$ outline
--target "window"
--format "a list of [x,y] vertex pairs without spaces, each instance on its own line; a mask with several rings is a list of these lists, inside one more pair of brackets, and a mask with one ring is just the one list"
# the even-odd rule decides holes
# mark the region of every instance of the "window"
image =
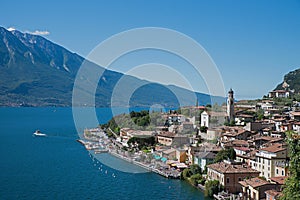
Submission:
[[279,174],[279,170],[277,168],[276,170],[276,174],[278,175]]
[[229,183],[230,179],[229,181],[229,177],[227,177],[226,182]]
[[284,176],[284,170],[282,170],[282,176]]
[[240,176],[238,179],[238,181],[241,181],[242,180]]

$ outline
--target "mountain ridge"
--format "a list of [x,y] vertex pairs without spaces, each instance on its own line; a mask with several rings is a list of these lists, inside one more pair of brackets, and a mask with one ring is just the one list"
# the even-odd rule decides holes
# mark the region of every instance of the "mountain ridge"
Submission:
[[[95,64],[86,60],[78,54],[71,52],[63,47],[48,40],[41,36],[25,33],[15,30],[9,31],[0,26],[0,106],[72,106],[72,91],[76,74],[81,64],[85,61],[93,65]],[[150,106],[154,104],[158,104],[169,107],[177,107],[179,103],[177,98],[172,92],[172,90],[187,96],[195,94],[198,99],[200,105],[210,103],[210,95],[199,93],[195,93],[186,89],[175,86],[168,86],[143,80],[114,71],[106,70],[102,66],[97,66],[103,70],[103,74],[98,84],[95,98],[97,107],[107,107],[111,106],[111,101],[112,91],[120,78],[125,79],[127,84],[138,84],[143,83],[144,86],[135,91],[131,98],[130,102],[131,106]],[[191,99],[185,98],[184,105],[195,105],[195,99]],[[225,99],[222,97],[213,97],[216,102],[222,103]],[[120,99],[119,106],[123,106],[127,103]]]
[[[300,93],[300,68],[291,71],[284,75],[283,81],[276,86],[275,89],[276,90],[277,90],[287,89],[287,88],[282,87],[285,85],[285,87],[288,86],[288,88],[291,91],[296,94],[296,93]],[[284,84],[285,82],[286,84]]]

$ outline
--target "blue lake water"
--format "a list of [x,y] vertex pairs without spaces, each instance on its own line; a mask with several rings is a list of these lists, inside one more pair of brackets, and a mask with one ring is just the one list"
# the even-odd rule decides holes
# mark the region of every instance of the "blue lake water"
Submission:
[[[202,192],[192,187],[183,181],[166,179],[156,174],[150,173],[125,173],[114,169],[103,164],[90,156],[88,151],[76,141],[78,137],[73,120],[72,112],[72,108],[0,108],[0,137],[1,141],[0,150],[0,181],[1,185],[0,190],[0,199],[204,199]],[[106,108],[97,108],[98,119],[101,124],[111,118],[111,112]],[[132,167],[129,163],[115,158],[107,154],[102,154],[103,158],[119,166],[126,168]],[[42,138],[33,137],[32,134],[37,128],[48,135],[48,137]],[[92,121],[89,121],[89,117],[83,113],[82,119],[87,123],[82,128],[98,125]],[[120,109],[120,113],[124,112],[124,109]]]

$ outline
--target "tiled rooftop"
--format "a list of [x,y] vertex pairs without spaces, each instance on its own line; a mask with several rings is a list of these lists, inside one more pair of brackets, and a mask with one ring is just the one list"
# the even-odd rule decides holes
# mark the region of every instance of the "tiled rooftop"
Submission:
[[274,144],[269,146],[261,149],[261,151],[271,152],[274,153],[285,150],[287,149],[283,147],[282,144],[276,143]]
[[256,178],[246,179],[243,181],[238,182],[243,186],[245,187],[250,186],[254,188],[259,187],[264,185],[268,185],[272,183],[269,183],[269,182],[258,177],[254,177]]
[[216,163],[208,165],[207,168],[210,168],[221,173],[259,173],[259,172],[251,168],[246,165],[236,164],[230,164],[223,162],[219,162],[221,163]]

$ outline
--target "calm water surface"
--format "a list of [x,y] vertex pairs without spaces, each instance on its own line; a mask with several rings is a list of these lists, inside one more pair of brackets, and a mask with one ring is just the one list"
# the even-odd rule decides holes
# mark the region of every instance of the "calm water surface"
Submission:
[[[73,121],[71,108],[0,108],[0,137],[1,141],[0,150],[0,181],[1,185],[0,190],[0,199],[204,199],[202,192],[179,180],[170,180],[152,173],[125,173],[111,168],[93,159],[85,149],[76,140],[78,137]],[[111,118],[111,112],[106,108],[97,109],[99,122],[102,123]],[[132,167],[129,163],[123,161],[115,158],[109,155],[103,155],[105,159],[125,168]],[[37,128],[49,136],[45,138],[36,138],[31,135]],[[93,122],[89,122],[89,117],[85,116],[83,111],[83,119],[86,127],[97,126]],[[120,113],[125,111],[120,109]]]

